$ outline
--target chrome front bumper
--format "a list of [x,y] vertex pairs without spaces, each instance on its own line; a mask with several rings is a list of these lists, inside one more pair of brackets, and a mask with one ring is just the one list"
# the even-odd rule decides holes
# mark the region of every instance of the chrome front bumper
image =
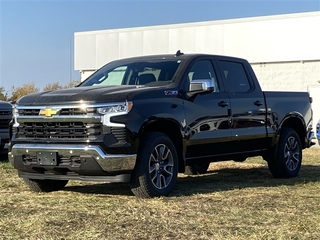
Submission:
[[26,155],[36,157],[38,151],[58,152],[59,157],[85,156],[89,156],[95,160],[105,172],[116,172],[129,171],[133,170],[136,162],[136,154],[106,154],[99,146],[87,145],[77,145],[47,144],[14,144],[8,154],[9,161],[14,167],[15,156],[21,156]]

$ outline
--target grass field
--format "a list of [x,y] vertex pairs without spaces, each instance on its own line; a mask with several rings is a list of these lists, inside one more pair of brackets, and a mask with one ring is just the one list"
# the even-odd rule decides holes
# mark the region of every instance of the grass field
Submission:
[[151,199],[139,199],[133,196],[127,184],[106,184],[90,182],[71,181],[63,191],[48,193],[33,193],[27,188],[3,155],[0,165],[0,239],[247,239],[320,239],[320,148],[304,150],[303,164],[299,176],[291,179],[274,179],[269,172],[266,163],[259,158],[252,158],[242,163],[228,162],[212,163],[208,174],[191,177],[180,175],[175,189],[170,197]]

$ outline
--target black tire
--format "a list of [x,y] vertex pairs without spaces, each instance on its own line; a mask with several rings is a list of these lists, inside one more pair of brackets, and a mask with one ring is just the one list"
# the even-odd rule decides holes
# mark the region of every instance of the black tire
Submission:
[[68,180],[43,180],[33,179],[29,179],[23,178],[24,181],[32,191],[37,192],[49,192],[61,190],[65,187],[68,182]]
[[284,128],[281,132],[279,141],[276,147],[275,146],[275,151],[272,157],[268,161],[268,166],[271,173],[275,178],[288,178],[297,176],[300,170],[302,161],[302,148],[301,141],[297,133],[293,129],[289,128]]
[[176,150],[170,138],[165,134],[157,132],[151,132],[146,134],[141,143],[137,157],[136,165],[134,171],[132,172],[130,184],[131,190],[136,197],[147,198],[163,196],[168,196],[174,188],[177,179],[178,165],[178,158]]
[[196,164],[186,166],[185,169],[185,170],[184,174],[189,175],[194,175],[205,174],[207,171],[210,164],[210,162],[204,162]]

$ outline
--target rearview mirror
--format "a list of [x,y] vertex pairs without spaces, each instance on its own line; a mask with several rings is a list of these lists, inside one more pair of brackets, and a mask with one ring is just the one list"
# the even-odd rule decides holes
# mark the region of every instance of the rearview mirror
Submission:
[[202,79],[200,80],[194,80],[190,82],[189,91],[191,93],[203,92],[207,92],[214,91],[215,87],[213,81],[210,79]]

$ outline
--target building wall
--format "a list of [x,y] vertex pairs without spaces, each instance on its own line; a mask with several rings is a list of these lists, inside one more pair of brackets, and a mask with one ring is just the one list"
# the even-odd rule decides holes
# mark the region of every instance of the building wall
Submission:
[[263,90],[278,91],[308,91],[308,86],[320,84],[317,82],[320,81],[320,60],[316,61],[286,62],[269,63],[251,64],[253,68]]
[[311,12],[307,13],[291,14],[261,17],[202,22],[144,27],[82,32],[78,32],[74,34],[75,48],[75,70],[91,70],[99,68],[103,65],[111,60],[133,56],[163,53],[175,53],[179,48],[182,52],[189,53],[204,53],[228,55],[245,58],[252,63],[279,62],[318,60],[320,59],[320,12]]

